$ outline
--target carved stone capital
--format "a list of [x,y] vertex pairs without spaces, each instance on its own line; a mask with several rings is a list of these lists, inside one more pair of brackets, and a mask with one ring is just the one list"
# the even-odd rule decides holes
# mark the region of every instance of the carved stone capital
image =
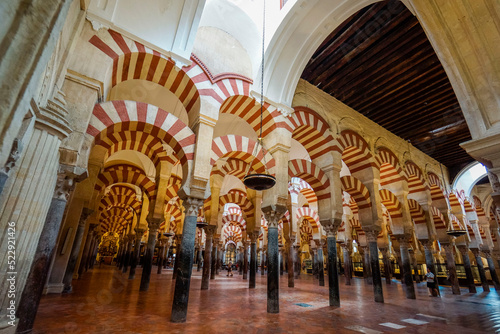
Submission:
[[473,254],[475,258],[476,257],[480,256],[480,252],[478,248],[470,248],[470,250]]
[[183,205],[185,209],[185,213],[186,217],[188,216],[192,216],[197,217],[199,210],[199,209],[203,204],[203,200],[201,199],[191,197],[187,197],[187,198],[183,200]]
[[400,247],[408,248],[409,246],[409,241],[407,237],[408,236],[402,235],[398,235],[400,236],[396,236],[396,238],[400,245]]
[[492,255],[490,250],[483,250],[482,252],[487,259],[490,258],[492,258]]
[[94,211],[94,210],[89,209],[84,207],[81,214],[78,226],[85,226],[87,220]]
[[258,239],[259,235],[259,231],[251,231],[253,232],[249,232],[248,235],[252,244],[256,243]]
[[148,221],[148,227],[150,232],[156,233],[156,232],[160,226],[163,221],[163,219],[161,218],[149,218]]
[[271,205],[264,208],[262,208],[262,210],[266,219],[268,223],[268,228],[278,228],[278,225],[279,221],[283,216],[287,210],[285,206],[280,205],[276,204],[277,205]]
[[370,231],[365,231],[366,237],[368,242],[377,242],[378,235],[380,231],[378,230],[368,230]]
[[463,255],[461,256],[465,256],[467,255],[469,250],[467,246],[463,245],[459,245],[458,248],[460,252]]
[[217,229],[218,228],[214,225],[208,225],[204,227],[207,238],[213,238],[214,235]]

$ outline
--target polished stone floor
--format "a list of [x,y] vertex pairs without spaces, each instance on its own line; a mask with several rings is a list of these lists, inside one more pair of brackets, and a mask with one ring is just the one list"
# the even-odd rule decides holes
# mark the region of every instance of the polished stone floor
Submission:
[[149,292],[139,292],[141,272],[139,267],[135,280],[128,280],[128,274],[123,274],[115,267],[104,265],[87,273],[79,280],[74,282],[74,293],[67,295],[46,295],[42,299],[35,324],[35,333],[189,333],[369,333],[491,333],[500,332],[500,296],[494,289],[489,293],[483,293],[480,286],[477,294],[468,294],[466,289],[462,289],[462,296],[452,296],[450,287],[441,287],[441,298],[429,297],[424,282],[417,285],[417,300],[407,300],[400,282],[393,280],[391,285],[384,284],[385,304],[373,302],[373,287],[364,283],[363,279],[353,279],[353,285],[345,286],[341,277],[341,308],[328,307],[328,286],[320,287],[312,277],[303,275],[295,283],[295,288],[288,288],[286,272],[280,281],[280,314],[266,314],[266,276],[257,275],[257,288],[251,290],[247,288],[249,282],[238,275],[229,278],[224,271],[210,282],[210,290],[200,291],[201,273],[193,269],[187,322],[182,324],[169,323],[174,286],[171,269],[158,276],[154,266]]

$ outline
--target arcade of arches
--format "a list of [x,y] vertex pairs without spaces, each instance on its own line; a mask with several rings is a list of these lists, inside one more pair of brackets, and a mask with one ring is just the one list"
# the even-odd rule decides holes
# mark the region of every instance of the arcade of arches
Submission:
[[[31,333],[41,301],[45,309],[77,294],[88,285],[117,276],[133,285],[118,294],[138,293],[137,311],[152,285],[159,296],[168,294],[170,299],[164,320],[198,328],[189,322],[193,301],[202,303],[202,294],[226,287],[218,283],[231,263],[235,282],[243,281],[248,289],[263,290],[263,313],[280,313],[280,292],[305,284],[321,292],[330,309],[342,309],[344,285],[365,285],[366,311],[389,298],[428,300],[424,274],[433,271],[441,293],[455,299],[466,293],[498,300],[500,257],[500,69],[500,4],[492,0],[361,0],[266,0],[265,61],[262,65],[262,1],[216,0],[150,0],[147,5],[131,0],[16,0],[0,5],[0,100],[0,234],[0,333]],[[244,187],[243,178],[249,173],[270,173],[278,180],[270,190],[258,191]],[[167,278],[169,288],[162,291],[159,277]],[[265,102],[261,110],[261,83]]]

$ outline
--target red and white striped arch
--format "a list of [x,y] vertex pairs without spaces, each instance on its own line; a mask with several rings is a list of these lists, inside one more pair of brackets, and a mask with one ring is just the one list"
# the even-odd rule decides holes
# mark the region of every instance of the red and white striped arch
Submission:
[[241,160],[237,159],[229,158],[225,164],[219,169],[217,169],[217,165],[215,163],[212,169],[211,175],[217,174],[223,177],[226,175],[231,175],[236,177],[241,180],[245,177],[248,168],[248,164]]
[[411,161],[407,161],[405,165],[405,170],[408,181],[408,187],[410,193],[417,193],[422,192],[426,190],[425,180],[423,174],[421,170],[415,163]]
[[403,171],[399,162],[399,160],[393,152],[387,148],[383,147],[378,148],[378,154],[375,156],[375,160],[380,170],[380,178],[382,187],[387,187],[397,182],[406,181]]
[[313,163],[309,161],[300,159],[290,160],[288,166],[288,172],[289,178],[296,177],[301,179],[308,183],[315,192],[317,200],[327,199],[331,197],[330,188],[330,182],[328,178],[324,172],[318,167]]
[[382,189],[379,191],[382,204],[385,206],[390,215],[392,220],[394,221],[396,219],[402,218],[401,204],[394,194],[388,190],[386,189]]
[[225,136],[215,138],[212,143],[211,166],[213,166],[217,160],[223,157],[228,157],[241,160],[247,163],[252,163],[252,168],[258,173],[264,173],[266,169],[263,163],[265,159],[268,173],[275,176],[275,161],[272,156],[259,145],[257,149],[255,148],[258,143],[248,138],[237,135],[227,135]]
[[473,195],[473,199],[474,207],[478,216],[478,218],[481,217],[486,217],[485,211],[484,210],[482,206],[481,200],[475,195]]
[[228,203],[232,203],[238,205],[241,209],[247,221],[254,218],[254,207],[250,200],[249,200],[244,192],[237,190],[231,190],[230,192],[224,195],[219,197],[219,203],[220,207],[224,207],[224,205]]
[[334,150],[334,140],[328,123],[312,109],[302,106],[294,107],[294,113],[286,120],[290,125],[290,132],[292,132],[292,138],[296,140],[304,146],[312,160],[317,158]]
[[371,207],[371,203],[370,196],[368,189],[359,180],[352,176],[343,176],[341,179],[342,192],[343,191],[347,192],[356,203],[359,210]]
[[311,224],[305,224],[303,223],[300,228],[300,232],[302,241],[307,243],[311,240],[313,239],[313,228],[309,225]]
[[445,219],[441,212],[436,207],[432,206],[430,208],[430,212],[433,216],[434,223],[436,230],[446,230],[447,228],[446,220]]
[[101,199],[99,206],[99,210],[102,211],[110,207],[116,206],[121,207],[132,207],[135,211],[139,213],[141,208],[141,202],[137,198],[136,191],[127,186],[119,185],[115,185],[110,188],[108,193]]
[[453,190],[454,191],[450,192],[448,196],[450,205],[453,213],[464,213],[463,202],[462,198]]
[[417,201],[409,198],[408,203],[411,217],[415,225],[425,225],[426,223],[425,212]]
[[130,221],[122,217],[118,216],[114,216],[106,218],[100,221],[100,225],[101,231],[106,232],[110,231],[119,233],[120,232],[127,227],[127,226],[130,222]]
[[[254,99],[248,96],[240,95],[232,96],[225,100],[221,107],[220,112],[222,113],[226,113],[235,115],[246,121],[254,130],[257,135],[260,135],[260,128],[261,122],[260,118],[261,114],[261,104]],[[271,106],[267,103],[264,103],[264,108],[262,108],[262,137],[266,136],[276,128],[275,117],[281,116],[278,110],[271,111],[267,109]]]
[[242,231],[240,227],[235,225],[228,225],[224,227],[223,236],[226,241],[228,240],[232,240],[236,243],[240,242],[242,239]]
[[222,220],[222,224],[224,227],[227,223],[228,224],[234,223],[240,227],[242,231],[246,230],[246,222],[241,215],[233,214],[231,215],[227,215],[223,216]]
[[445,200],[445,196],[440,179],[437,175],[429,171],[428,176],[428,182],[430,190],[431,196],[432,201],[440,201]]
[[112,207],[114,208],[107,209],[104,211],[100,212],[99,220],[100,219],[105,220],[111,217],[121,217],[127,220],[132,221],[133,217],[133,212],[122,207]]
[[182,178],[177,175],[172,174],[169,179],[167,188],[166,193],[165,201],[168,202],[178,195],[177,194],[177,193],[181,186],[182,182]]
[[319,233],[318,232],[320,226],[319,217],[316,211],[308,207],[301,207],[297,209],[296,213],[296,217],[297,221],[300,221],[300,219],[307,219],[310,223],[315,233]]
[[155,185],[145,174],[141,169],[128,165],[115,165],[104,169],[104,171],[98,175],[98,179],[94,188],[97,192],[101,192],[108,186],[117,183],[126,183],[138,186],[146,194],[150,200],[156,198],[156,189]]
[[144,103],[131,101],[111,101],[95,105],[87,130],[87,134],[91,135],[94,139],[94,144],[102,146],[109,151],[112,146],[120,141],[114,134],[118,134],[124,131],[145,133],[157,138],[171,147],[172,147],[182,166],[184,175],[188,175],[189,168],[188,163],[192,162],[194,156],[195,138],[195,134],[183,122],[173,115],[155,106]]
[[347,166],[352,174],[370,167],[377,167],[374,161],[367,142],[358,134],[351,130],[344,130],[338,139],[339,151],[342,152],[342,159]]
[[172,60],[156,51],[149,48],[138,42],[133,41],[110,29],[93,36],[89,41],[92,44],[113,60],[112,87],[116,86],[118,83],[130,80],[144,80],[153,82],[168,89],[177,96],[185,108],[188,114],[192,111],[199,100],[199,93],[194,83],[184,70],[179,69]]
[[241,216],[244,214],[239,206],[232,206],[228,208],[227,213],[230,215],[237,215]]

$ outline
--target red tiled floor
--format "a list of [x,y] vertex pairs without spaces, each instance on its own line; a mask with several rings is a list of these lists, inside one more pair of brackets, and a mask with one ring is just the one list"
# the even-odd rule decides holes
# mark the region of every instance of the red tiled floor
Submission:
[[[500,330],[500,298],[497,292],[469,294],[463,288],[461,297],[452,295],[450,288],[441,288],[442,298],[430,298],[423,282],[417,286],[417,300],[406,300],[402,285],[394,280],[390,286],[384,285],[385,305],[373,302],[373,288],[360,279],[354,279],[352,286],[345,286],[341,277],[341,308],[328,307],[328,287],[319,287],[317,281],[310,276],[303,275],[295,283],[295,288],[288,288],[286,274],[280,279],[280,314],[266,314],[266,276],[257,275],[257,288],[251,290],[247,288],[249,282],[238,275],[228,278],[224,272],[210,282],[210,290],[200,291],[201,273],[193,269],[187,322],[183,324],[174,324],[169,321],[174,287],[171,269],[158,276],[154,267],[149,292],[139,292],[141,272],[139,268],[135,280],[131,281],[115,267],[103,266],[85,274],[82,279],[74,282],[74,293],[69,295],[49,295],[42,298],[35,326],[35,333],[241,333],[357,333],[345,327],[358,325],[369,329],[387,333],[493,333]],[[416,319],[429,322],[422,325],[406,323],[402,319]],[[379,325],[388,322],[406,327],[401,329],[395,329]],[[300,307],[297,303],[308,303],[312,307]],[[445,319],[431,318],[417,314],[429,315]]]

